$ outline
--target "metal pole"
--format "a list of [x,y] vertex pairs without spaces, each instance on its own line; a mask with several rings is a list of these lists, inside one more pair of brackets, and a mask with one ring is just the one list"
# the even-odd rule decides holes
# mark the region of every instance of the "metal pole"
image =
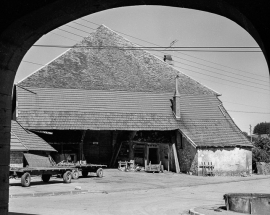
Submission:
[[250,124],[250,131],[251,141],[252,143],[252,126]]

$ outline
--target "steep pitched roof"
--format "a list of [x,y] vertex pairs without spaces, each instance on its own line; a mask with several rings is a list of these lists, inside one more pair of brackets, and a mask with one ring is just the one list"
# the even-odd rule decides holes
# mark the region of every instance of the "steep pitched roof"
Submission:
[[18,115],[17,120],[23,126],[29,129],[37,130],[48,129],[56,129],[65,130],[69,129],[82,130],[88,129],[95,130],[173,130],[179,128],[170,107],[171,103],[172,93],[156,93],[117,91],[87,90],[75,89],[36,88],[31,87],[23,88],[17,87],[18,109]]
[[[198,146],[250,146],[250,144],[230,117],[217,97],[219,94],[197,82],[146,51],[140,50],[121,49],[121,47],[137,47],[113,31],[104,26],[100,26],[95,32],[91,34],[81,42],[58,58],[20,82],[17,89],[19,96],[18,121],[28,129],[69,129],[118,130],[169,130],[180,129],[182,133],[190,138]],[[181,121],[176,121],[171,109],[170,99],[175,91],[175,75],[179,75],[178,90],[181,95]],[[91,46],[96,48],[87,48]]]
[[241,146],[252,147],[252,145],[242,133],[240,129],[236,125],[231,118],[223,106],[220,100],[214,96],[202,95],[186,95],[181,97],[181,118],[179,127],[182,133],[192,140],[195,145],[199,147],[230,147]]
[[[90,33],[90,35],[77,45],[47,65],[37,71],[17,84],[20,86],[25,87],[58,88],[96,90],[119,90],[139,92],[174,92],[174,79],[177,74],[180,76],[179,81],[179,91],[184,94],[206,94],[217,95],[217,93],[197,82],[151,54],[143,50],[125,50],[120,47],[135,47],[137,46],[108,28],[102,25],[94,33]],[[91,46],[99,47],[97,48],[87,48]],[[112,48],[103,48],[105,47],[114,47]]]
[[26,151],[30,150],[35,151],[57,151],[52,147],[46,142],[44,140],[33,133],[27,130],[26,130],[22,127],[16,121],[12,121],[11,132],[11,150],[13,151],[17,150],[18,151]]

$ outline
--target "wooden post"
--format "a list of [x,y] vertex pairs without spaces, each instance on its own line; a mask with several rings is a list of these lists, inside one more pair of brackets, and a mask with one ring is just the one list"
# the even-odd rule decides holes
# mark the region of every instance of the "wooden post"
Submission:
[[118,131],[112,131],[112,149],[113,147],[111,159],[109,166],[110,167],[112,167],[113,166],[115,162],[114,161],[116,154],[116,152],[118,157],[117,148],[117,141]]
[[79,156],[80,160],[84,160],[83,147],[83,142],[85,137],[86,131],[87,130],[84,130],[82,136],[81,141],[79,147]]
[[113,159],[111,166],[114,166],[119,153],[122,146],[122,143],[124,142],[121,142],[118,149],[116,154]]
[[174,143],[171,145],[173,146],[173,150],[175,162],[176,169],[176,173],[180,173],[180,169],[177,153],[176,148]]
[[169,153],[170,155],[169,150],[169,146],[168,149],[168,173],[170,170],[170,163],[169,165],[170,161],[170,158]]
[[138,131],[130,131],[128,138],[129,140],[129,160],[134,160],[134,150],[133,145],[134,145],[132,141],[137,132]]

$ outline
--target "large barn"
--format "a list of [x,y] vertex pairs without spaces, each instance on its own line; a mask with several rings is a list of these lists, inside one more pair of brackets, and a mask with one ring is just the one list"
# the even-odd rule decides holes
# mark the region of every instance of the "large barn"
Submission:
[[181,172],[187,172],[191,174],[200,175],[204,164],[213,164],[215,175],[238,175],[252,172],[252,161],[251,144],[242,133],[227,112],[219,99],[220,94],[196,81],[175,68],[171,64],[172,57],[168,56],[160,59],[135,45],[112,30],[103,25],[94,32],[53,61],[19,82],[14,86],[13,101],[13,119],[17,120],[24,127],[33,131],[44,131],[51,132],[51,136],[45,133],[37,133],[60,152],[54,160],[59,161],[68,157],[75,161],[84,159],[92,163],[100,163],[115,166],[117,160],[133,160],[143,166],[152,163],[162,162],[164,169],[175,170],[178,163]]

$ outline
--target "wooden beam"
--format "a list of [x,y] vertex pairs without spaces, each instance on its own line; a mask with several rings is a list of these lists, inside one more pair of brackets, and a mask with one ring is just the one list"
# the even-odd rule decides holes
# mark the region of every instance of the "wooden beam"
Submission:
[[86,131],[87,130],[84,130],[82,136],[81,141],[79,145],[79,158],[80,160],[84,160],[83,147],[83,142],[85,137]]
[[176,148],[174,143],[172,144],[174,157],[176,169],[176,173],[180,173],[180,169],[177,153]]

